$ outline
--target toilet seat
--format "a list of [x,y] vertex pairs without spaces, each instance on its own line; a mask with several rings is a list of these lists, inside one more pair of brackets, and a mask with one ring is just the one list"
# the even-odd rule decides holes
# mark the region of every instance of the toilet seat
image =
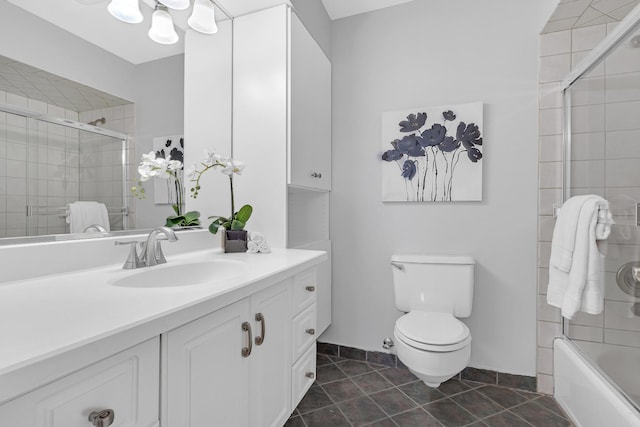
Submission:
[[397,337],[412,347],[423,350],[437,352],[447,352],[454,351],[469,345],[471,338],[469,330],[467,326],[452,315],[447,313],[413,311],[397,319],[395,327],[395,332]]

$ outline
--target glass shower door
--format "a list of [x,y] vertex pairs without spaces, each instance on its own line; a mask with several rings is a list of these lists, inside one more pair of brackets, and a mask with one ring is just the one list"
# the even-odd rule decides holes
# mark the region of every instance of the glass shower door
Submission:
[[640,48],[640,32],[635,30],[564,91],[569,121],[565,163],[566,198],[582,194],[596,194],[608,199],[615,221],[609,238],[600,248],[605,255],[604,268],[605,295],[603,313],[592,315],[579,312],[573,319],[565,322],[565,332],[626,395],[640,409],[640,298],[640,282],[632,279],[622,286],[619,271],[623,266],[640,261],[640,229],[638,225],[638,208],[640,201]]

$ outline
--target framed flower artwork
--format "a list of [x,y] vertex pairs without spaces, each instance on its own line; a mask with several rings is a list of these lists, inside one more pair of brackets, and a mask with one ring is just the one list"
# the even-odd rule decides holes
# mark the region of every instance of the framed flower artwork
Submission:
[[479,102],[439,107],[425,107],[382,113],[382,149],[381,153],[382,201],[389,202],[433,202],[482,201],[483,117],[483,104]]

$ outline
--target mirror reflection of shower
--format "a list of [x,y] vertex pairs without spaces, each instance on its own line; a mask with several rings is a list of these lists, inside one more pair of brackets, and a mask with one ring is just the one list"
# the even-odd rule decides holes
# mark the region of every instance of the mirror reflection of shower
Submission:
[[6,150],[0,150],[0,164],[4,167],[0,174],[0,238],[65,234],[71,232],[70,205],[75,202],[96,202],[106,206],[111,231],[135,228],[135,210],[128,189],[133,183],[129,181],[128,167],[133,171],[135,159],[129,157],[127,140],[135,135],[135,105],[127,100],[52,74],[0,55],[0,129],[0,146],[6,145]]

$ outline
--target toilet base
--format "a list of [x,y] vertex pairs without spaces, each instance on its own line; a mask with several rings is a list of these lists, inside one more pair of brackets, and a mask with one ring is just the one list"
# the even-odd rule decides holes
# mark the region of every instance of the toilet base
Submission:
[[443,382],[451,378],[463,370],[468,364],[470,360],[471,347],[470,344],[457,350],[449,352],[434,352],[417,349],[406,344],[396,334],[395,339],[397,352],[397,356],[403,364],[429,387],[436,388]]

